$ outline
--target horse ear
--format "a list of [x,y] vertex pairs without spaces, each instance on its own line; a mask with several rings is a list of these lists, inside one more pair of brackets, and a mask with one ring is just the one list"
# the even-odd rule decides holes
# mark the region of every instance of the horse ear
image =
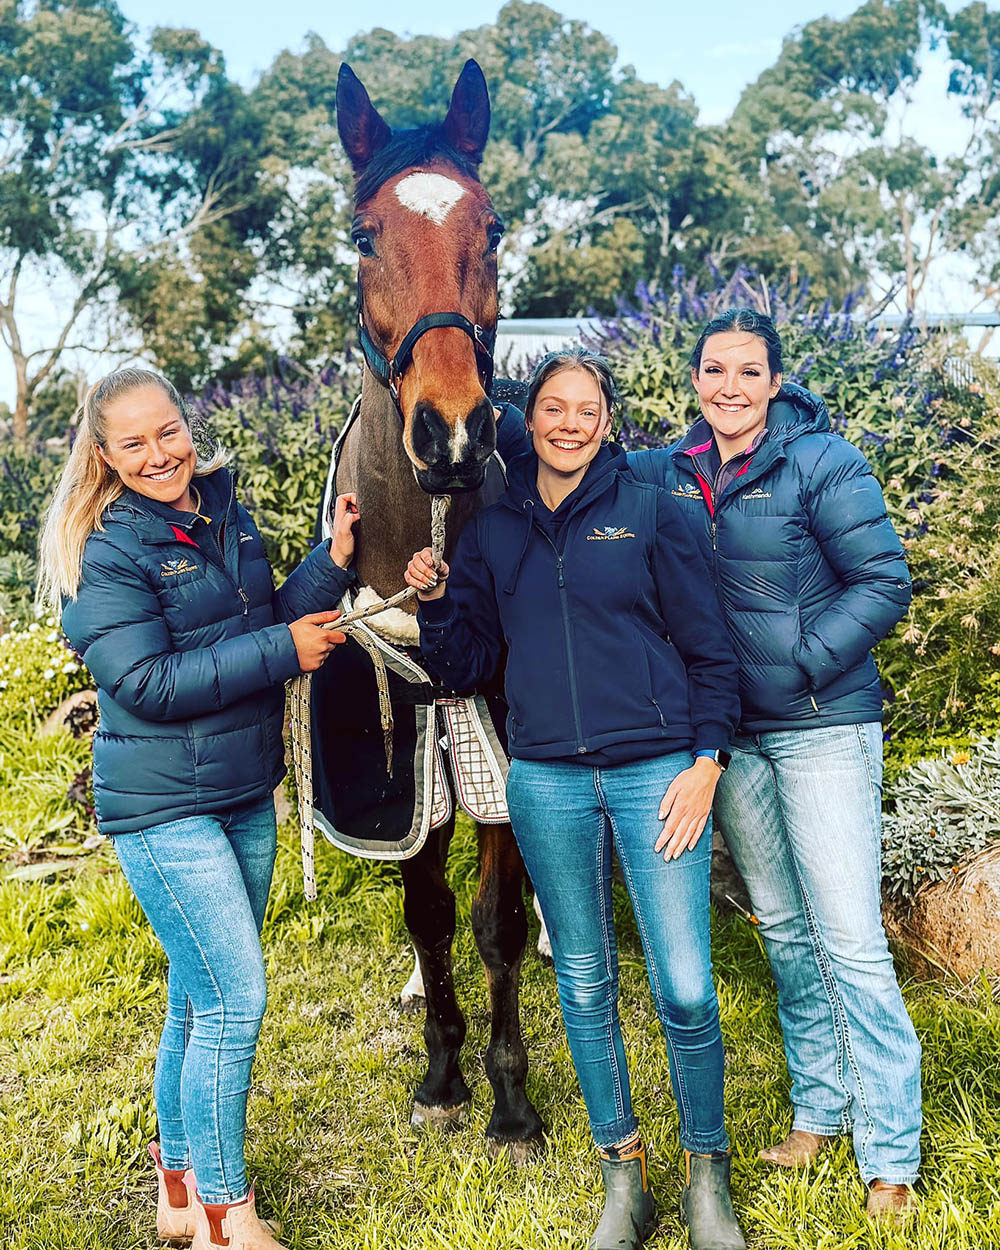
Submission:
[[343,62],[339,69],[336,95],[338,132],[356,175],[360,175],[374,157],[391,139],[391,129],[373,106],[364,86],[347,63]]
[[454,89],[448,113],[444,123],[444,131],[451,145],[475,165],[480,163],[487,141],[490,125],[490,105],[487,84],[482,69],[474,59],[469,59],[465,63]]

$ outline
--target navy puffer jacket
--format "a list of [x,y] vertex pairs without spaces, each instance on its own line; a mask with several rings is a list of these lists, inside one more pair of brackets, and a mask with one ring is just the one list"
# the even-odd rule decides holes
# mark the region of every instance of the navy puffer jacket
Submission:
[[689,519],[710,563],[740,665],[741,729],[754,732],[880,721],[883,698],[871,648],[891,631],[910,605],[911,585],[901,545],[886,512],[881,490],[862,452],[831,430],[824,401],[803,388],[786,384],[769,407],[765,441],[716,500],[697,463],[712,441],[711,427],[702,419],[671,448],[632,453],[628,463],[638,479],[666,488],[675,507]]
[[[223,468],[196,481],[210,523],[127,490],[101,518],[105,528],[86,540],[78,598],[64,601],[61,626],[99,685],[100,725],[94,741],[93,783],[99,828],[105,835],[135,832],[166,821],[219,812],[267,797],[285,774],[283,740],[284,682],[301,672],[288,624],[306,614],[334,608],[353,577],[331,560],[328,542],[315,549],[276,592],[260,534],[236,497],[234,476]],[[221,549],[212,531],[221,534]]]

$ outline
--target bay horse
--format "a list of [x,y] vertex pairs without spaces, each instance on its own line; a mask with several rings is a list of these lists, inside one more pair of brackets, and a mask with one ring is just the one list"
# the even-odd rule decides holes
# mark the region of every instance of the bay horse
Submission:
[[[493,345],[497,318],[497,251],[504,228],[477,174],[489,132],[490,106],[485,76],[476,61],[467,61],[458,78],[444,122],[394,133],[375,109],[364,86],[346,62],[339,68],[336,124],[356,179],[351,236],[359,253],[358,292],[359,329],[365,360],[359,412],[344,438],[336,473],[336,493],[355,492],[359,506],[354,564],[361,590],[357,602],[390,596],[401,588],[404,568],[413,552],[430,544],[430,494],[451,494],[444,558],[450,559],[463,523],[503,492],[503,475],[495,459],[496,417],[490,396]],[[527,1057],[519,1020],[519,976],[527,934],[523,865],[509,824],[478,824],[479,888],[472,906],[472,926],[485,970],[491,1005],[491,1034],[484,1065],[495,1096],[486,1135],[493,1149],[506,1145],[520,1162],[542,1136],[542,1123],[526,1092]],[[471,1098],[459,1064],[466,1027],[454,990],[451,951],[455,928],[455,899],[445,877],[455,815],[400,864],[404,891],[404,918],[417,955],[426,1006],[427,1071],[414,1095],[413,1124],[459,1124]],[[382,615],[398,642],[416,644],[415,603]]]

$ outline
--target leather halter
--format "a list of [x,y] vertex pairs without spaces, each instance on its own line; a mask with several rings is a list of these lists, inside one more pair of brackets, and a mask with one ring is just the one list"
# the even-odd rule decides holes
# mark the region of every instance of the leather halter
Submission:
[[412,360],[413,348],[424,333],[437,328],[456,328],[462,330],[472,341],[476,354],[480,382],[488,397],[491,393],[494,371],[493,355],[496,335],[495,327],[491,330],[472,322],[458,312],[436,312],[421,317],[408,331],[392,359],[380,348],[365,325],[363,292],[358,274],[358,318],[360,342],[365,360],[371,372],[389,391],[401,417],[402,413],[399,407],[399,386]]

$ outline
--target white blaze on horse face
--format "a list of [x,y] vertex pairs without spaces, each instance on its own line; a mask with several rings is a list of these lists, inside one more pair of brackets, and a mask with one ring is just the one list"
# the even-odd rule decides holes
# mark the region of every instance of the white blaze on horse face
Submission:
[[395,195],[403,206],[427,218],[437,225],[442,225],[453,207],[465,194],[465,189],[456,181],[440,174],[427,172],[415,172],[402,179],[395,188]]

